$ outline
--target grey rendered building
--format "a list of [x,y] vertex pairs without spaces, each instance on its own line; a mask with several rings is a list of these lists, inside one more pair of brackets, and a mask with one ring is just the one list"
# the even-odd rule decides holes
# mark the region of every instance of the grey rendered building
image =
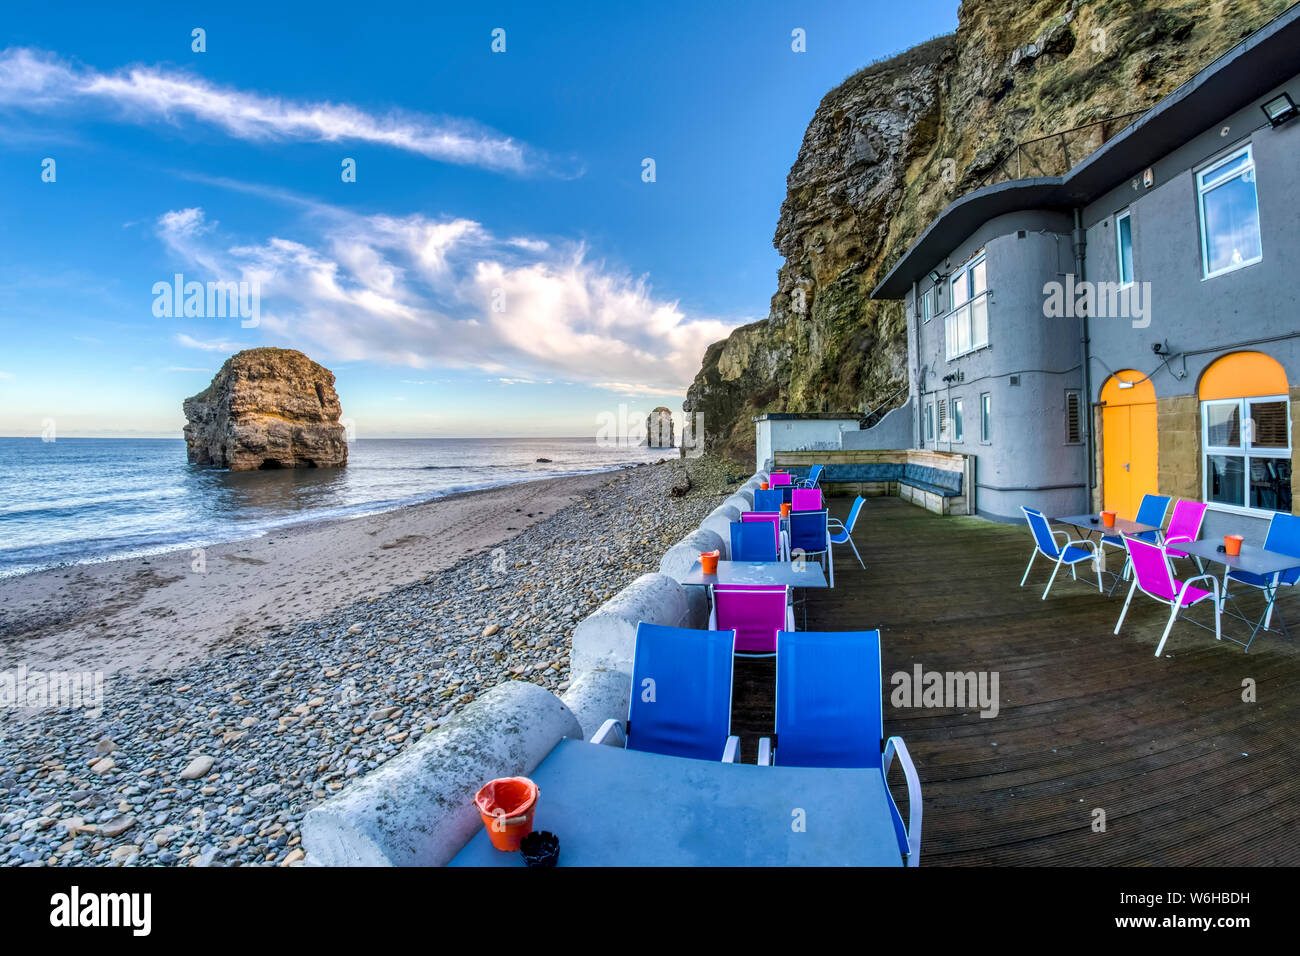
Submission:
[[936,218],[873,292],[873,298],[906,300],[913,446],[976,456],[975,511],[991,519],[1020,519],[1022,504],[1060,515],[1108,506],[1131,518],[1145,492],[1210,502],[1204,534],[1240,531],[1258,540],[1272,512],[1294,512],[1290,475],[1298,452],[1290,431],[1300,406],[1300,121],[1289,104],[1300,99],[1300,6],[1295,6],[1225,54],[1062,177],[1020,179],[981,188],[952,203]]

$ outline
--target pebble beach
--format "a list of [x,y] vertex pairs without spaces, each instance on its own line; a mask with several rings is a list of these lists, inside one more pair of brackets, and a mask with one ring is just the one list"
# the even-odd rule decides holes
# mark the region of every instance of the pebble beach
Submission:
[[[305,812],[413,745],[481,693],[506,680],[530,681],[558,693],[568,688],[570,636],[580,621],[639,575],[656,570],[662,552],[697,526],[746,476],[741,467],[704,458],[669,461],[590,476],[573,501],[490,548],[483,548],[423,578],[351,600],[265,632],[212,641],[205,653],[174,667],[125,669],[109,677],[103,712],[95,718],[80,710],[0,711],[0,865],[302,865],[299,826]],[[690,473],[690,491],[680,498],[669,494]],[[202,623],[177,622],[173,640],[185,641],[185,629]],[[457,508],[456,497],[426,507]]]

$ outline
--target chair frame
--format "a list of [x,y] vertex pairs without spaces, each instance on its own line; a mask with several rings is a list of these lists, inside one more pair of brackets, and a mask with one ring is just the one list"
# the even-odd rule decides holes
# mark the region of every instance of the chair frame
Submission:
[[[834,587],[833,544],[830,538],[830,521],[828,509],[824,507],[817,511],[790,512],[790,528],[787,539],[787,546],[790,560],[794,561],[794,556],[796,549],[800,551],[801,558],[816,556],[826,572],[830,589]],[[826,547],[820,550],[803,550],[794,548],[794,519],[796,515],[804,517],[817,514],[824,515],[823,527]],[[823,554],[826,560],[822,565]]]
[[796,481],[796,487],[808,489],[816,488],[819,484],[821,477],[824,472],[824,465],[815,465],[811,468],[809,477],[805,479],[800,479]]
[[[1089,539],[1070,539],[1068,533],[1062,530],[1053,531],[1046,516],[1041,512],[1021,506],[1035,541],[1034,548],[1020,583],[1023,588],[1036,558],[1040,552],[1054,563],[1053,570],[1042,595],[1041,599],[1045,600],[1063,563],[1071,568],[1072,579],[1077,580],[1077,565],[1091,559],[1097,576],[1098,593],[1104,593],[1101,578],[1101,564],[1100,553],[1096,541]],[[1033,519],[1031,515],[1041,518],[1055,543],[1058,535],[1063,536],[1066,540],[1064,545],[1057,543],[1057,555],[1050,555],[1043,549],[1037,535],[1033,530]],[[1070,546],[1076,546],[1091,553],[1069,561],[1065,561],[1065,554]]]
[[[1157,602],[1171,607],[1170,615],[1154,654],[1159,659],[1176,619],[1182,611],[1201,603],[1208,597],[1213,597],[1215,610],[1215,640],[1222,640],[1221,618],[1223,601],[1217,578],[1211,574],[1201,574],[1180,583],[1174,576],[1166,547],[1122,534],[1131,558],[1131,549],[1134,543],[1142,547],[1155,548],[1161,552],[1170,592],[1176,594],[1172,599],[1153,593],[1142,586],[1140,576],[1134,566],[1133,581],[1113,633],[1118,635],[1124,621],[1134,594],[1139,590]],[[1210,582],[1210,588],[1206,595],[1188,604],[1183,603],[1188,589],[1194,582],[1203,580]],[[1189,619],[1188,623],[1210,630],[1206,626]]]
[[[1242,615],[1232,612],[1254,626],[1251,637],[1244,645],[1248,650],[1259,630],[1271,631],[1271,621],[1282,586],[1292,587],[1298,582],[1289,582],[1281,579],[1289,572],[1276,572],[1270,576],[1265,576],[1265,583],[1261,585],[1234,575],[1233,569],[1225,566],[1222,583],[1223,592],[1222,596],[1225,607],[1228,600],[1233,600],[1233,606],[1240,612],[1240,606],[1236,604],[1235,596],[1230,593],[1229,580],[1264,592],[1268,605],[1262,626],[1255,622],[1251,622]],[[1291,553],[1276,547],[1269,548],[1269,539],[1273,532],[1274,524],[1278,518],[1289,519],[1293,517],[1282,511],[1271,516],[1263,546],[1264,550],[1274,550],[1284,554]],[[1289,637],[1289,630],[1279,611],[1279,620],[1283,634]]]
[[[838,518],[828,517],[828,538],[832,545],[848,543],[852,550],[862,569],[865,570],[865,564],[852,538],[852,534],[858,518],[867,501],[865,497],[858,495],[850,509],[849,521],[847,525]],[[836,541],[832,536],[840,533],[844,534],[844,540]]]
[[[792,592],[790,587],[779,585],[730,585],[730,586],[710,586],[710,610],[708,630],[713,631],[718,630],[716,595],[718,591],[729,592],[763,592],[783,590],[786,598],[785,621],[785,631],[795,633],[794,610],[791,600]],[[733,656],[748,659],[759,659],[774,658],[776,654],[775,650],[771,652],[737,651],[734,648],[736,638],[735,629],[731,629],[733,633]]]

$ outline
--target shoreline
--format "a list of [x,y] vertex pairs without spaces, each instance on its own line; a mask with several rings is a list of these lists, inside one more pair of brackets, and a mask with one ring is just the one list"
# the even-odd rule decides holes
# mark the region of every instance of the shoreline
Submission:
[[[467,555],[503,544],[613,476],[645,466],[623,465],[611,469],[517,481],[435,496],[418,502],[350,516],[323,516],[277,527],[256,536],[197,547],[182,545],[153,552],[60,565],[0,578],[0,670],[25,664],[31,669],[146,673],[185,665],[220,644],[289,626],[434,575]],[[188,618],[196,621],[178,645],[177,624]],[[461,535],[450,550],[437,544],[449,534]]]

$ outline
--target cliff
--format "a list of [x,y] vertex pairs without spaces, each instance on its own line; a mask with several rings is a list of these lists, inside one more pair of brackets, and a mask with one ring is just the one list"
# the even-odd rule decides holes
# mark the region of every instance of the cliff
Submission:
[[206,390],[183,401],[187,423],[184,430],[188,460],[199,465],[238,470],[308,467],[345,467],[348,453],[345,427],[339,423],[341,407],[334,385],[334,374],[296,350],[258,348],[239,352],[226,361]]
[[[904,401],[906,334],[902,303],[869,301],[869,291],[947,203],[987,182],[1033,175],[1061,175],[1143,111],[1289,5],[1287,0],[1161,3],[1138,0],[1063,3],[966,0],[960,7],[957,30],[855,73],[824,97],[809,124],[788,180],[773,243],[784,258],[767,318],[736,330],[725,340],[710,346],[682,407],[688,414],[703,413],[706,448],[736,458],[753,458],[753,415],[765,412],[860,411]],[[1035,145],[1034,138],[1087,126],[1066,136],[1068,159],[1057,138]]]

